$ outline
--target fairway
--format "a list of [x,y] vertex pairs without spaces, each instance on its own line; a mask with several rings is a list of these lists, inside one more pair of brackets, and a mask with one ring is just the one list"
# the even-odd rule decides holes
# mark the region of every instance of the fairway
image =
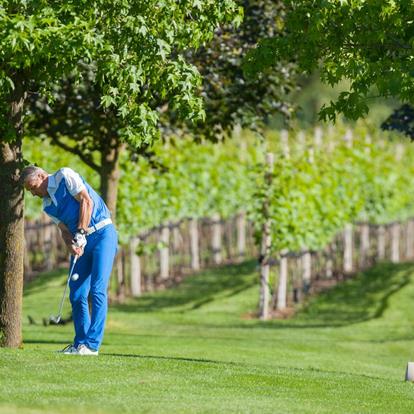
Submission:
[[[72,325],[43,327],[41,319],[55,312],[65,279],[65,270],[49,274],[26,286],[24,298],[24,350],[0,349],[0,413],[7,413],[185,413],[272,413],[412,413],[414,409],[414,385],[404,382],[404,372],[407,361],[414,361],[414,264],[392,265],[385,263],[311,300],[307,307],[290,320],[262,322],[247,316],[257,308],[258,278],[254,262],[248,262],[240,265],[219,268],[187,278],[180,286],[170,290],[149,294],[110,309],[105,339],[99,357],[85,357],[55,354],[56,350],[63,348],[72,339]],[[31,315],[38,325],[29,325],[27,315]],[[64,316],[70,311],[66,301]]]

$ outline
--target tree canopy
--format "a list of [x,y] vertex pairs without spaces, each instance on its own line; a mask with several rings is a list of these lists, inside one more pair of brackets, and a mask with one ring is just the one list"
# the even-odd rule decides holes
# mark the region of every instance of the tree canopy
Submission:
[[102,85],[103,93],[101,100],[103,107],[115,107],[119,115],[128,119],[128,125],[120,132],[132,141],[148,141],[158,136],[158,106],[169,100],[172,108],[185,118],[194,120],[203,118],[202,98],[197,95],[201,79],[195,67],[184,60],[182,53],[189,48],[196,48],[211,39],[217,26],[222,23],[240,23],[242,12],[234,0],[214,1],[187,0],[179,2],[169,0],[140,2],[126,1],[109,1],[87,2],[81,0],[68,3],[5,1],[0,2],[0,59],[2,63],[0,70],[0,81],[1,115],[8,114],[8,96],[15,86],[17,72],[21,72],[21,77],[27,84],[28,90],[48,94],[62,73],[70,73],[76,78],[81,78],[83,71],[82,65],[89,64],[94,76],[94,82]]
[[296,62],[302,71],[309,74],[318,69],[323,82],[333,86],[347,78],[350,82],[349,90],[342,92],[337,99],[322,107],[320,114],[321,119],[335,120],[338,113],[343,113],[348,119],[356,119],[368,113],[370,100],[376,97],[394,97],[405,103],[414,103],[414,3],[410,0],[359,1],[355,0],[286,0],[287,10],[286,19],[280,23],[284,25],[284,30],[277,35],[263,38],[257,48],[247,54],[244,67],[245,72],[249,77],[262,76],[273,65],[283,62]]
[[268,116],[279,112],[288,118],[291,114],[291,106],[288,100],[288,93],[295,88],[295,64],[278,63],[259,78],[247,78],[244,74],[242,68],[243,56],[254,47],[261,38],[271,35],[276,36],[283,29],[281,25],[274,23],[283,20],[285,12],[284,2],[272,0],[243,0],[244,18],[240,26],[224,25],[220,27],[212,41],[194,52],[188,51],[188,60],[197,67],[202,76],[202,95],[205,101],[206,118],[204,122],[199,122],[195,125],[189,124],[190,131],[197,137],[201,135],[214,141],[231,132],[236,124],[249,129],[257,129],[261,127]]
[[75,82],[83,80],[86,65],[92,74],[92,82],[101,88],[100,104],[105,108],[111,108],[126,121],[120,133],[133,146],[151,142],[159,135],[158,120],[158,107],[167,101],[179,115],[191,120],[203,119],[204,115],[202,99],[199,95],[201,77],[196,68],[185,60],[183,53],[189,48],[197,48],[210,40],[219,25],[229,23],[240,24],[242,11],[235,0],[183,0],[179,2],[172,0],[149,0],[145,1],[119,0],[28,1],[24,0],[0,0],[0,180],[2,184],[0,190],[0,344],[17,347],[21,344],[21,313],[23,270],[23,186],[19,178],[23,162],[22,146],[23,126],[28,96],[37,93],[52,100],[52,92],[63,77],[71,76]]

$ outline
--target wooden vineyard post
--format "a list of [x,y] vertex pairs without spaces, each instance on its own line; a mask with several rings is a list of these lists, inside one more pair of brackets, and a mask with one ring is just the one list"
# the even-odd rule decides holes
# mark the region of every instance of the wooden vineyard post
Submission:
[[348,148],[352,148],[353,142],[353,137],[352,130],[348,129],[345,134],[344,139],[345,143]]
[[[302,290],[305,295],[309,292],[311,284],[312,270],[312,261],[311,254],[307,247],[304,247],[302,257],[301,256],[302,264]],[[315,149],[319,151],[322,144],[322,139],[323,131],[319,126],[314,129],[313,143],[313,147],[309,147],[309,157],[308,162],[312,164],[314,161],[314,155]]]
[[200,270],[200,264],[199,243],[198,220],[195,218],[191,218],[189,221],[190,248],[191,256],[191,269],[195,271]]
[[353,270],[353,231],[352,224],[347,224],[345,227],[343,236],[344,238],[344,273],[351,273]]
[[[277,295],[277,302],[276,309],[281,310],[285,309],[287,305],[287,292],[288,270],[288,260],[287,255],[288,251],[285,249],[280,252],[279,277]],[[288,159],[290,158],[290,151],[289,147],[288,132],[285,130],[281,130],[281,138],[282,152],[285,158]],[[305,137],[302,133],[299,139],[304,141]],[[273,165],[273,159],[271,164]],[[273,166],[272,167],[271,167],[273,172]],[[269,185],[272,183],[270,181]]]
[[139,237],[132,237],[130,241],[130,269],[131,275],[130,273],[131,283],[131,294],[133,297],[137,297],[141,296],[142,291],[141,290],[141,267],[140,256],[136,253],[139,246],[140,241]]
[[237,235],[237,251],[239,260],[243,259],[245,255],[246,245],[246,216],[245,212],[239,212],[236,219]]
[[279,274],[279,278],[277,294],[277,303],[276,310],[284,310],[287,306],[287,293],[288,271],[288,259],[286,255],[288,250],[282,250],[280,253]]
[[170,230],[168,225],[161,226],[160,239],[161,246],[160,249],[160,277],[163,281],[169,278],[169,248],[170,234]]
[[327,138],[326,143],[327,141],[326,147],[327,151],[332,154],[335,150],[337,145],[337,140],[335,139],[335,135],[333,127],[330,124],[328,127]]
[[297,144],[297,148],[301,150],[302,152],[306,145],[306,139],[305,132],[302,130],[300,130],[297,134],[296,140]]
[[116,262],[117,284],[117,299],[118,303],[124,303],[126,294],[125,289],[125,284],[124,263],[124,249],[120,249],[116,257]]
[[222,263],[222,229],[221,222],[219,213],[212,216],[212,237],[211,244],[213,255],[213,262],[217,265]]
[[361,269],[364,269],[369,263],[369,255],[370,245],[369,230],[370,228],[368,223],[364,222],[361,226],[360,231],[361,238],[360,245],[360,265]]
[[400,261],[400,223],[396,222],[392,224],[391,229],[391,262],[394,263],[399,263]]
[[413,245],[414,247],[413,238],[413,234],[414,228],[412,219],[407,220],[406,229],[406,251],[405,256],[406,254],[406,259],[410,260],[413,256]]
[[379,225],[377,229],[377,252],[378,260],[384,260],[385,258],[385,228],[383,225]]
[[406,220],[403,224],[403,233],[402,237],[404,241],[403,243],[404,249],[402,253],[402,257],[404,260],[408,260],[409,256],[409,220]]
[[288,140],[289,138],[288,131],[284,130],[281,130],[280,135],[280,137],[282,149],[283,154],[285,158],[289,159],[290,157],[289,141]]
[[[400,245],[401,227],[400,223],[396,222],[391,225],[391,263],[400,263]],[[395,147],[395,159],[397,162],[401,162],[404,155],[405,147],[399,142]]]
[[312,262],[311,254],[309,251],[305,251],[302,256],[302,268],[303,272],[302,273],[303,289],[303,293],[306,294],[309,292],[311,284],[311,280]]
[[331,242],[325,249],[326,260],[325,269],[325,274],[327,278],[332,278],[333,276],[334,265],[333,258],[333,247]]
[[400,162],[402,159],[404,155],[405,150],[404,146],[400,143],[397,143],[395,149],[395,158],[397,162]]
[[320,149],[322,145],[323,131],[321,127],[320,126],[316,126],[314,130],[314,147]]
[[172,248],[174,252],[177,252],[180,248],[182,245],[182,237],[180,233],[180,227],[179,229],[180,223],[175,223],[172,227],[172,231],[171,229],[172,235]]
[[269,262],[271,251],[271,229],[270,206],[269,194],[272,182],[274,159],[274,153],[266,153],[266,161],[265,184],[267,188],[267,194],[264,200],[263,207],[264,220],[263,224],[262,233],[260,277],[261,286],[260,287],[260,292],[259,315],[260,319],[265,320],[269,318],[269,301],[270,297],[269,286],[270,264]]
[[44,228],[44,238],[45,260],[46,270],[52,270],[55,265],[55,253],[56,253],[53,247],[52,230],[52,224],[46,222],[42,225],[46,226]]
[[365,153],[369,155],[371,153],[371,149],[370,145],[371,147],[372,140],[370,135],[366,135],[365,138],[365,143],[366,145],[365,149]]

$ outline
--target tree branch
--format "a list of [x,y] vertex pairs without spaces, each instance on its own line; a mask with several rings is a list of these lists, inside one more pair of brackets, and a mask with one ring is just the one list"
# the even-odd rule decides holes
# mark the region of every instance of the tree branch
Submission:
[[58,135],[53,134],[51,137],[53,143],[66,151],[67,151],[76,155],[87,165],[94,170],[98,172],[100,171],[100,166],[93,161],[91,157],[89,157],[77,148],[76,147],[72,147],[66,144],[59,139]]

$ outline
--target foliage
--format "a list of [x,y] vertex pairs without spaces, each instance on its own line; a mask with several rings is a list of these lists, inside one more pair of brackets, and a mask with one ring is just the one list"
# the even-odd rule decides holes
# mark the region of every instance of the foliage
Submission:
[[228,217],[248,205],[253,192],[251,174],[249,170],[259,155],[253,146],[246,154],[242,153],[237,143],[231,142],[216,144],[207,141],[197,145],[190,138],[171,140],[163,145],[159,144],[154,147],[156,160],[164,169],[153,169],[148,160],[140,158],[136,166],[124,158],[122,165],[122,173],[120,181],[119,221],[125,234],[135,234],[139,231],[169,221],[176,221],[188,217],[203,217],[218,213],[223,217]]
[[250,76],[267,71],[269,67],[281,61],[295,62],[301,70],[309,74],[319,67],[322,81],[332,86],[345,79],[350,79],[349,90],[343,92],[320,111],[320,118],[334,120],[337,113],[342,113],[350,119],[356,119],[368,113],[368,100],[376,96],[393,96],[404,102],[413,103],[414,91],[413,51],[414,43],[414,8],[411,0],[364,1],[344,0],[311,0],[290,0],[285,3],[288,10],[285,20],[285,27],[281,35],[263,38],[258,48],[250,52],[246,58],[245,72]]
[[222,25],[216,32],[213,40],[196,51],[190,50],[185,54],[187,60],[196,66],[202,77],[202,93],[205,103],[206,117],[204,121],[193,124],[176,122],[170,111],[165,115],[165,130],[172,128],[175,134],[179,128],[189,132],[198,139],[204,138],[215,141],[231,134],[235,125],[240,125],[244,128],[257,130],[263,127],[264,122],[268,116],[279,113],[288,118],[291,114],[291,106],[287,98],[289,91],[295,88],[295,64],[278,64],[258,79],[249,79],[244,76],[242,69],[242,63],[244,55],[255,46],[262,36],[275,35],[282,30],[282,22],[285,12],[284,2],[271,0],[241,0],[244,10],[244,19],[238,28],[233,25]]
[[338,128],[333,135],[325,134],[322,145],[315,145],[313,136],[306,136],[305,145],[297,141],[297,137],[292,139],[290,157],[284,157],[278,135],[268,140],[270,144],[268,149],[277,155],[274,170],[272,187],[269,196],[265,183],[259,185],[254,198],[253,217],[259,239],[264,218],[261,208],[265,197],[270,197],[270,217],[272,229],[272,249],[277,252],[283,249],[297,251],[303,248],[316,249],[324,247],[345,224],[357,221],[368,221],[372,223],[386,223],[397,220],[403,220],[414,215],[414,191],[410,183],[414,174],[413,162],[414,150],[410,145],[389,141],[380,136],[376,136],[377,145],[366,142],[368,131],[359,125],[354,132],[353,142],[351,147],[344,138],[350,134],[343,128]]
[[[274,132],[268,133],[264,144],[260,144],[254,136],[247,134],[239,141],[231,140],[216,144],[206,141],[196,145],[191,138],[170,139],[164,144],[160,142],[155,145],[153,163],[143,157],[132,163],[127,153],[123,153],[121,160],[118,225],[123,242],[127,241],[129,236],[169,221],[177,221],[187,217],[203,217],[218,213],[223,217],[228,217],[242,210],[247,211],[259,234],[263,221],[262,204],[268,190],[263,181],[263,145],[268,145],[266,150],[274,152],[276,158],[270,195],[270,211],[272,223],[273,248],[276,252],[282,249],[297,250],[304,247],[315,249],[323,246],[347,223],[359,220],[381,223],[404,219],[414,214],[414,191],[410,182],[414,174],[414,149],[405,143],[392,141],[381,135],[376,136],[359,124],[353,132],[353,143],[350,148],[344,138],[347,134],[345,126],[338,126],[336,130],[325,131],[321,146],[316,145],[311,130],[307,134],[303,142],[295,134],[291,133],[290,158],[284,157],[279,134]],[[52,171],[64,165],[70,165],[81,172],[95,186],[98,177],[89,169],[75,162],[68,155],[54,150],[45,167]],[[45,152],[27,143],[25,149],[35,162],[44,159]],[[28,210],[33,213],[32,201],[30,197]],[[366,140],[368,134],[372,134],[373,144]]]
[[195,120],[203,117],[202,100],[198,93],[201,80],[195,67],[183,59],[183,50],[199,47],[211,38],[218,25],[228,23],[240,24],[241,11],[234,0],[207,0],[202,2],[195,0],[176,1],[170,0],[140,2],[103,0],[98,2],[73,1],[68,3],[1,1],[0,3],[0,108],[2,139],[6,136],[12,137],[14,133],[7,120],[9,96],[18,83],[28,93],[37,92],[52,99],[51,92],[63,75],[70,75],[79,80],[84,76],[85,65],[92,71],[94,82],[103,87],[100,102],[104,108],[115,108],[118,115],[128,121],[121,133],[137,146],[143,141],[148,142],[158,136],[158,116],[157,107],[169,100],[172,108],[186,119]]

